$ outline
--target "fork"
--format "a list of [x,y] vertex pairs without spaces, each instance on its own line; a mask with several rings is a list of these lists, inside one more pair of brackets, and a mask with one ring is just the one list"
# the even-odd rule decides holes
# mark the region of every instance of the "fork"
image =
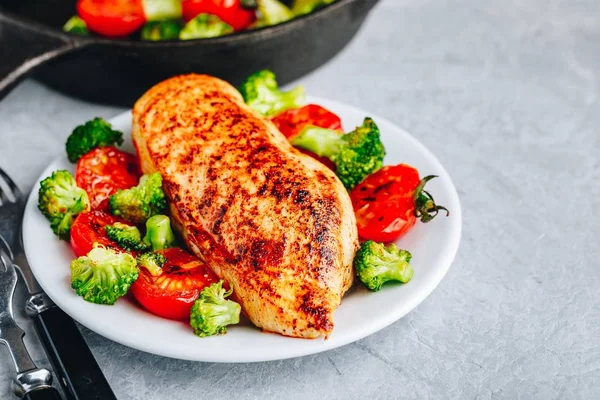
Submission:
[[18,280],[17,273],[13,264],[9,258],[9,249],[7,244],[0,234],[0,343],[4,344],[8,349],[16,371],[16,376],[13,383],[13,392],[18,396],[30,400],[41,400],[60,399],[58,392],[51,386],[52,380],[52,374],[46,369],[37,367],[31,358],[23,341],[25,333],[17,324],[13,317],[12,307],[14,293]]
[[58,307],[51,300],[44,292],[36,280],[26,259],[22,242],[22,218],[26,202],[26,198],[6,172],[0,167],[0,235],[5,238],[9,248],[6,252],[6,257],[21,273],[31,296],[26,303],[27,314],[33,319],[35,328],[54,369],[59,382],[68,398],[74,400],[111,400],[116,398],[89,348],[74,321]]

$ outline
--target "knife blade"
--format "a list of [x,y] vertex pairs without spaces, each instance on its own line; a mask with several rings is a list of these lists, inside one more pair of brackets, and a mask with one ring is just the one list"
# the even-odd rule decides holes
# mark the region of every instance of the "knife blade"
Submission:
[[22,236],[22,219],[25,207],[25,201],[14,203],[2,206],[0,216],[0,234],[6,238],[10,249],[9,255],[12,261],[23,277],[30,296],[26,304],[26,312],[34,321],[34,326],[61,386],[69,400],[117,400],[114,394],[76,324],[66,313],[56,306],[43,290],[35,278],[25,255]]
[[0,343],[4,344],[8,349],[16,372],[16,376],[13,382],[13,392],[18,396],[28,400],[60,400],[61,398],[57,390],[52,387],[52,374],[46,369],[37,367],[28,352],[23,340],[25,332],[15,321],[13,315],[13,298],[18,279],[17,274],[10,258],[8,244],[0,235]]

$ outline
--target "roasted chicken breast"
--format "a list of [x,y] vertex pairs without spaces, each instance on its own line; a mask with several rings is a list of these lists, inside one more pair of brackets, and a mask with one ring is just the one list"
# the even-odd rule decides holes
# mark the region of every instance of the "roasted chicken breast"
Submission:
[[163,186],[169,199],[175,227],[182,233],[189,248],[233,287],[235,297],[250,320],[264,330],[289,336],[306,338],[327,337],[334,327],[333,314],[353,281],[352,260],[358,245],[356,222],[348,193],[334,173],[322,164],[294,149],[272,123],[247,106],[235,88],[221,80],[210,76],[190,74],[171,78],[153,87],[138,100],[133,110],[133,137],[144,173],[159,172],[163,177]]

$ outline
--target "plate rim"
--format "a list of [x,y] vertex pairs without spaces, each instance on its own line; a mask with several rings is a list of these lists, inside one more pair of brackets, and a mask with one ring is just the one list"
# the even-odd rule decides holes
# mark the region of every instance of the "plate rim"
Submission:
[[[346,333],[342,339],[337,341],[325,340],[325,345],[315,347],[314,351],[307,351],[304,347],[294,348],[284,355],[271,353],[256,357],[238,357],[227,355],[220,357],[202,357],[186,356],[183,352],[176,355],[168,351],[164,351],[162,346],[151,347],[141,340],[137,342],[124,339],[109,329],[100,330],[85,322],[80,321],[77,315],[73,315],[61,300],[55,303],[73,319],[90,330],[110,340],[141,351],[166,357],[191,361],[229,363],[248,363],[281,360],[305,356],[320,353],[344,346],[371,335],[386,328],[409,313],[431,295],[446,275],[455,259],[459,249],[462,236],[462,209],[459,196],[453,181],[445,167],[431,151],[415,137],[398,125],[388,119],[349,104],[315,96],[307,96],[307,104],[319,104],[332,106],[332,108],[344,108],[348,111],[358,114],[368,115],[376,121],[394,126],[403,136],[403,140],[408,140],[424,154],[449,184],[449,194],[453,200],[452,214],[456,222],[457,229],[455,234],[448,238],[449,242],[449,250],[440,261],[442,268],[432,277],[421,285],[420,290],[410,298],[403,307],[397,307],[380,319],[378,323],[364,329]],[[35,186],[28,197],[23,218],[23,243],[28,260],[33,258],[29,256],[31,249],[27,239],[27,221],[32,209],[38,210],[35,204],[37,193]],[[51,166],[64,160],[66,156],[62,155],[57,157],[47,164],[40,176],[35,182],[36,185],[47,174]],[[131,109],[111,117],[108,121],[113,122],[131,115]],[[43,282],[37,280],[46,293],[47,289]],[[32,271],[35,277],[34,267]]]

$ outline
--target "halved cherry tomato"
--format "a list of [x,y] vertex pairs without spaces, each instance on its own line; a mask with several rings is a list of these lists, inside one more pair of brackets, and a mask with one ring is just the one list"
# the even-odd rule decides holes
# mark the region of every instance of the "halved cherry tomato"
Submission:
[[300,108],[287,110],[280,113],[273,117],[272,121],[289,140],[294,136],[299,133],[307,126],[314,126],[343,132],[341,121],[339,117],[335,114],[321,106],[313,104],[309,104]]
[[131,291],[139,303],[145,308],[154,314],[165,318],[177,320],[189,319],[191,307],[204,288],[218,281],[217,277],[208,266],[186,251],[179,248],[171,248],[157,251],[167,258],[167,262],[163,265],[160,275],[154,276],[145,268],[140,268],[139,278],[131,287]]
[[142,27],[146,21],[143,7],[142,0],[78,0],[76,7],[78,15],[83,19],[90,30],[101,35],[111,37],[119,37],[128,36]]
[[108,238],[105,232],[104,227],[118,222],[127,223],[119,218],[101,211],[90,211],[78,215],[72,225],[70,233],[71,237],[70,242],[75,255],[78,257],[88,254],[93,248],[95,244],[101,245],[115,250],[121,252],[127,252],[114,242]]
[[119,189],[127,189],[137,185],[139,178],[141,174],[136,156],[120,151],[113,147],[109,147],[97,148],[84,155],[78,162],[76,168],[76,181],[77,185],[86,191],[90,199],[92,209],[97,210],[108,211],[108,198]]
[[423,222],[428,222],[436,216],[440,210],[449,211],[441,206],[437,206],[429,193],[424,190],[425,183],[436,176],[428,176],[421,180],[418,172],[414,167],[404,164],[393,166],[386,166],[369,176],[352,190],[350,194],[357,221],[359,237],[364,240],[372,240],[380,242],[392,242],[407,232],[415,223],[418,217]]
[[182,11],[184,20],[189,21],[201,13],[205,13],[215,15],[228,24],[232,26],[235,31],[239,31],[248,28],[256,19],[256,14],[254,10],[250,10],[242,7],[240,0],[183,0],[182,5]]

